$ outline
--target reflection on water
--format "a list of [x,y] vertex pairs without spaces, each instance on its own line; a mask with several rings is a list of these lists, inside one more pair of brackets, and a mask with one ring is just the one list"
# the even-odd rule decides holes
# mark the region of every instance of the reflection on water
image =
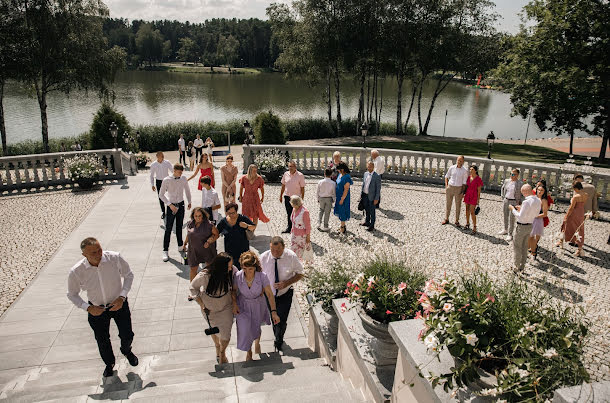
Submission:
[[[258,112],[272,110],[285,118],[306,117],[327,117],[322,88],[310,88],[304,80],[286,80],[279,74],[238,75],[234,76],[180,73],[129,71],[120,74],[115,85],[117,107],[134,124],[160,124],[172,121],[250,119]],[[509,95],[495,91],[470,89],[459,83],[451,83],[436,101],[428,133],[442,135],[445,113],[448,109],[446,136],[484,139],[491,129],[500,138],[523,138],[527,122],[518,117],[511,118]],[[72,136],[87,131],[100,102],[94,93],[74,92],[68,96],[58,93],[49,94],[48,109],[50,137]],[[16,83],[9,83],[5,89],[4,103],[9,143],[40,138],[40,116],[37,101]],[[342,86],[342,117],[355,117],[358,109],[358,89],[353,79],[345,79]],[[382,121],[394,122],[396,114],[396,80],[385,80]],[[430,81],[425,84],[422,102],[422,123],[424,123],[435,84]],[[403,87],[403,118],[406,118],[412,89],[408,83]],[[541,134],[533,124],[529,134],[530,138],[549,137],[550,133]],[[417,123],[417,110],[414,106],[410,123]]]

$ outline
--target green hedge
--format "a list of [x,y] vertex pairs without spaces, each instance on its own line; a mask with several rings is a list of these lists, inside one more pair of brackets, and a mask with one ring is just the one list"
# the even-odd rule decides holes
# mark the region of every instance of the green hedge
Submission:
[[[232,144],[243,144],[245,137],[243,130],[243,121],[234,119],[223,122],[205,122],[195,121],[191,122],[169,123],[162,125],[139,125],[133,126],[132,130],[140,131],[139,148],[148,152],[177,150],[177,142],[180,133],[184,134],[187,143],[195,139],[199,133],[204,141],[211,131],[230,131]],[[300,140],[330,138],[337,137],[328,120],[321,118],[303,118],[297,119],[282,120],[289,141]],[[42,142],[30,140],[8,145],[8,155],[36,154],[42,152]],[[60,152],[60,142],[64,141],[69,150],[74,141],[79,140],[84,149],[91,149],[90,134],[84,133],[77,137],[68,137],[50,140],[50,146],[51,152]],[[354,136],[361,131],[356,131],[356,121],[352,119],[344,119],[342,123],[342,136]],[[379,135],[395,135],[395,123],[381,122]],[[219,134],[215,134],[210,136],[216,146],[225,146],[227,141],[226,136]],[[416,135],[416,128],[413,124],[408,126],[407,135]],[[374,122],[368,131],[372,137],[375,132]]]

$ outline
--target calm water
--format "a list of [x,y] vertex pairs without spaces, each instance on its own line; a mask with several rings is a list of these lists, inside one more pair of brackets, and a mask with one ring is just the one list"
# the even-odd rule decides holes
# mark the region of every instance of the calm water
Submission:
[[[304,81],[285,79],[279,74],[238,75],[234,76],[180,73],[131,71],[120,73],[115,84],[117,108],[124,113],[132,124],[161,124],[169,122],[200,120],[207,121],[211,120],[220,121],[229,119],[252,120],[257,112],[271,110],[286,118],[305,117],[326,117],[326,109],[321,88],[309,88]],[[448,110],[446,136],[484,139],[491,129],[500,138],[524,138],[527,122],[519,117],[510,117],[511,105],[507,94],[495,91],[470,89],[459,83],[451,83],[437,100],[429,130],[429,134],[442,135],[445,111]],[[100,103],[95,93],[72,92],[69,97],[59,93],[52,93],[48,98],[49,137],[75,136],[88,130],[93,116]],[[35,97],[28,97],[27,92],[15,83],[10,83],[5,89],[4,104],[9,143],[40,138],[40,113]],[[342,88],[342,114],[343,118],[356,116],[358,107],[358,89],[352,80],[344,80]],[[384,83],[382,121],[394,122],[396,114],[396,81],[389,80]],[[403,90],[403,119],[406,119],[410,98],[410,87],[407,83]],[[551,132],[542,134],[531,123],[528,138],[551,137]],[[425,88],[424,103],[426,113],[433,89],[431,81]],[[411,122],[415,123],[416,115],[412,113]]]

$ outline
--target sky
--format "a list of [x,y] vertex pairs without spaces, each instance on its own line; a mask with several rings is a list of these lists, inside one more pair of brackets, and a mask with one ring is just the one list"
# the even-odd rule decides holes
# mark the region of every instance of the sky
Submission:
[[[111,17],[116,18],[126,18],[130,20],[138,19],[149,20],[160,20],[164,19],[181,21],[200,22],[213,18],[255,18],[266,19],[265,10],[272,1],[266,0],[104,0],[109,8]],[[500,14],[501,18],[498,23],[498,30],[514,33],[518,32],[519,19],[518,14],[523,6],[530,0],[495,0],[496,6],[496,11]],[[278,0],[274,2],[290,3],[292,0]]]

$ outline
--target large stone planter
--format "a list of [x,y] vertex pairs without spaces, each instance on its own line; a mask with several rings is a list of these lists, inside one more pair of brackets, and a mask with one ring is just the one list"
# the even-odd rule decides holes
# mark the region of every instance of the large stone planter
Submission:
[[261,172],[265,179],[265,182],[270,183],[279,183],[284,172],[283,168],[282,170],[262,171]]
[[79,178],[75,180],[75,183],[79,185],[78,186],[80,190],[88,190],[92,189],[94,185],[98,182],[98,178]]
[[357,310],[362,321],[362,325],[365,331],[374,337],[371,347],[371,353],[377,365],[395,365],[398,352],[398,347],[388,330],[388,325],[380,322],[372,318],[361,308]]

